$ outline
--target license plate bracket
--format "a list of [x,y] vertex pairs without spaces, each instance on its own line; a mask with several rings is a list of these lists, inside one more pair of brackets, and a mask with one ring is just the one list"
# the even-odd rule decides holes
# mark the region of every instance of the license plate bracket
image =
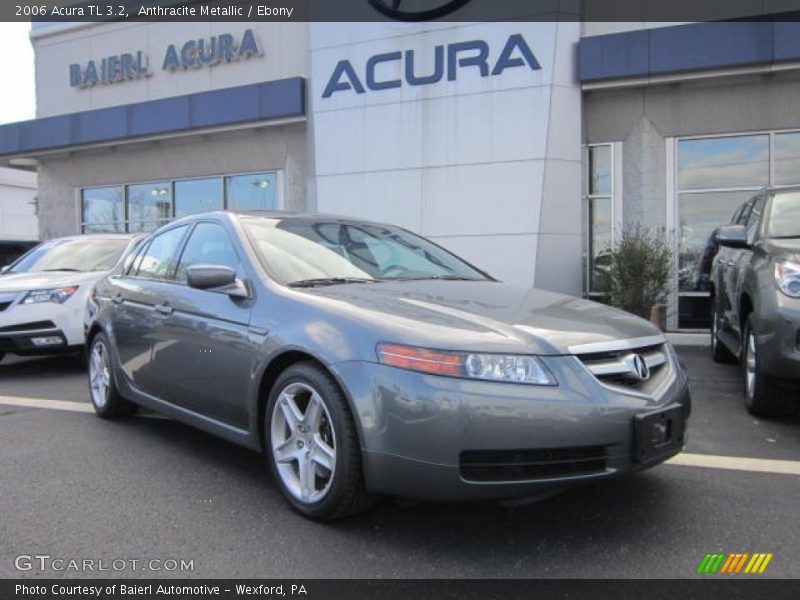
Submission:
[[665,455],[674,453],[682,447],[684,442],[684,407],[679,404],[675,404],[652,412],[640,414],[634,417],[634,437],[633,460],[642,463],[646,463]]

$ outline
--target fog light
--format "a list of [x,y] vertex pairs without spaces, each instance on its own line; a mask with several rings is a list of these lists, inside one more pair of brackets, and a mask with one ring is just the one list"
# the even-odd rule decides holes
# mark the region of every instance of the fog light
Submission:
[[32,342],[34,346],[48,346],[59,345],[63,344],[62,338],[58,336],[47,336],[45,337],[37,337],[31,338],[31,342]]

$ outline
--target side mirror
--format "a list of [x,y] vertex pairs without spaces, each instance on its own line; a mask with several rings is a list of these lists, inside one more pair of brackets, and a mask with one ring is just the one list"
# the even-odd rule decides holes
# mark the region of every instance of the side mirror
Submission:
[[6,265],[1,268],[0,269],[0,275],[4,274],[9,270],[11,265]]
[[717,241],[720,246],[735,248],[745,248],[749,247],[746,228],[742,225],[728,225],[720,227],[717,237]]
[[236,271],[229,267],[220,265],[195,265],[187,268],[187,284],[191,287],[196,289],[213,291],[217,292],[224,293],[230,296],[244,298],[248,297],[248,292],[244,283],[236,278]]

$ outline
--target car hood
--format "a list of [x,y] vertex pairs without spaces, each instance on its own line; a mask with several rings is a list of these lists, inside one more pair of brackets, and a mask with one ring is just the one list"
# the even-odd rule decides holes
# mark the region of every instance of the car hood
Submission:
[[38,272],[11,273],[0,276],[0,292],[15,292],[75,285],[87,285],[95,282],[107,273],[103,272],[42,271]]
[[363,319],[367,319],[384,329],[389,329],[400,334],[397,339],[385,340],[445,349],[522,352],[542,354],[570,354],[573,346],[618,340],[663,335],[656,327],[644,320],[622,311],[591,301],[539,289],[527,289],[490,281],[460,281],[427,280],[408,282],[386,282],[339,285],[306,289],[302,292],[325,299]]
[[765,251],[772,256],[797,262],[800,261],[800,238],[786,239],[780,239],[770,238],[765,241]]

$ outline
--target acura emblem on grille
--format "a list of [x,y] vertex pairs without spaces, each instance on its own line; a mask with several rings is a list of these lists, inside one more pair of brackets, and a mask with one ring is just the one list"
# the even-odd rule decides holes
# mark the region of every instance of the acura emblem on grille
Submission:
[[630,374],[642,381],[649,379],[650,375],[650,370],[644,358],[639,354],[635,354],[630,357]]

